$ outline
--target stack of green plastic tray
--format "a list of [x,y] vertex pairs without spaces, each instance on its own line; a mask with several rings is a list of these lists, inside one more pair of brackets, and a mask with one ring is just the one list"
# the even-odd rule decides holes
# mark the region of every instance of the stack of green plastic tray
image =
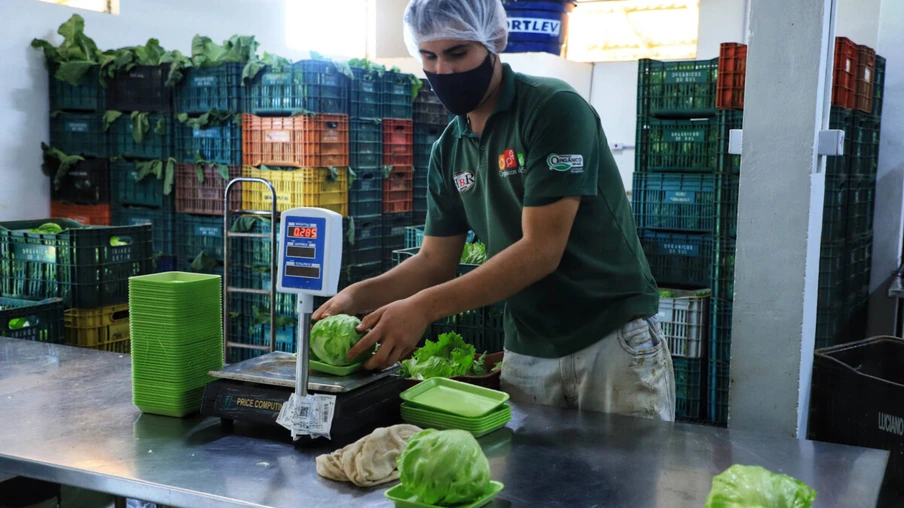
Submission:
[[213,379],[207,373],[223,367],[221,283],[220,276],[180,272],[167,272],[130,278],[129,286],[133,395],[133,402],[142,412],[177,417],[182,417],[199,411],[205,385]]
[[506,402],[510,396],[503,392],[444,378],[432,378],[418,384],[402,393],[401,417],[405,422],[422,427],[442,429],[460,429],[470,432],[476,437],[481,437],[505,426],[511,419],[511,408]]

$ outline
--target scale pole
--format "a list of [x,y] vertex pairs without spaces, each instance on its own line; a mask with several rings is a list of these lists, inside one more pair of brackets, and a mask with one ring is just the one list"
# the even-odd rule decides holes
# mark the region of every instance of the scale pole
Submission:
[[313,296],[303,294],[299,294],[297,300],[297,315],[299,316],[297,333],[296,376],[296,380],[295,393],[305,398],[308,394],[310,343],[311,317],[313,310]]

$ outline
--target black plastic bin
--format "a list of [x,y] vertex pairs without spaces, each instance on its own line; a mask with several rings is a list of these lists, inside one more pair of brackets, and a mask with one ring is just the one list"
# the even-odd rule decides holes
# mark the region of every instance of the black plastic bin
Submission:
[[833,443],[885,450],[890,452],[879,506],[904,506],[904,403],[904,339],[882,336],[817,350],[814,356],[808,434],[808,439]]

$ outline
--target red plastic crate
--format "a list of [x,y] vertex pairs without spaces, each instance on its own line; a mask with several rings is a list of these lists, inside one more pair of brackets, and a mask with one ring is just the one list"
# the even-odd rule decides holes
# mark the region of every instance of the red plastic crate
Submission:
[[384,119],[383,124],[383,164],[389,166],[413,166],[413,140],[414,136],[413,127],[413,120]]
[[384,178],[383,185],[383,213],[396,213],[412,211],[413,205],[413,166],[394,166],[388,175]]
[[849,39],[842,37],[836,37],[834,63],[833,83],[832,106],[840,106],[849,109],[853,109],[855,105],[855,99],[857,72],[858,46]]
[[[176,212],[203,215],[223,216],[224,194],[226,185],[228,181],[223,178],[216,165],[208,165],[203,167],[202,172],[203,182],[199,177],[195,164],[177,164],[176,169]],[[231,190],[230,203],[230,210],[237,210],[241,208],[241,183],[236,183]],[[228,176],[230,180],[242,176],[242,166],[228,166]]]
[[349,165],[349,123],[347,115],[335,115],[323,114],[288,117],[261,117],[245,113],[242,123],[243,164],[249,166],[269,165],[274,166],[305,167],[336,167]]
[[717,82],[717,88],[716,105],[717,109],[743,110],[746,72],[747,45],[738,43],[722,43],[720,47],[720,55]]
[[111,204],[85,205],[70,204],[57,201],[51,201],[51,218],[65,218],[73,220],[84,225],[101,226],[108,226],[112,225],[111,216]]
[[853,109],[867,113],[872,113],[872,109],[874,86],[874,80],[876,64],[876,51],[869,47],[861,45],[858,48],[855,101]]

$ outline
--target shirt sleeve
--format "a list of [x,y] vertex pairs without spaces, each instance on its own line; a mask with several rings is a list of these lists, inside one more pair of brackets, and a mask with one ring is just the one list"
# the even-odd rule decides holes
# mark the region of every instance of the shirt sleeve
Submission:
[[528,152],[524,182],[524,206],[543,206],[568,196],[589,196],[598,194],[598,183],[601,145],[605,145],[605,137],[597,116],[589,104],[577,94],[572,92],[559,92],[550,97],[537,112],[527,127],[526,133]]
[[427,214],[425,228],[425,235],[432,236],[454,236],[467,233],[469,228],[461,197],[452,180],[451,174],[442,165],[437,141],[433,148],[427,174],[428,185],[427,200]]

